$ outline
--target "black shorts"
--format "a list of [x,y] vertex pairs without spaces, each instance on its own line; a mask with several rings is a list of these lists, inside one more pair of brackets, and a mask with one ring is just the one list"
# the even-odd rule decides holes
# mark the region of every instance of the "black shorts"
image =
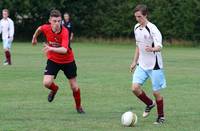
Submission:
[[46,69],[45,67],[44,75],[54,75],[54,77],[55,79],[58,73],[60,69],[61,70],[62,70],[67,78],[69,79],[73,78],[77,76],[77,67],[75,61],[74,61],[70,63],[62,64],[56,63],[48,59],[47,62]]

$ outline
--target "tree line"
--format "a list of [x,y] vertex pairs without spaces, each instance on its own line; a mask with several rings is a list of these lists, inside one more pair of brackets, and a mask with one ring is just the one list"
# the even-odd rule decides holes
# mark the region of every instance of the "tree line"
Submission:
[[10,10],[10,17],[14,20],[16,32],[15,35],[16,38],[30,38],[37,27],[42,24],[48,22],[49,14],[50,10],[57,9],[61,11],[61,13],[67,12],[71,15],[72,23],[73,21],[75,35],[81,37],[107,38],[126,37],[132,37],[131,33],[133,29],[133,27],[136,23],[133,12],[134,7],[138,4],[145,4],[148,6],[150,14],[149,13],[149,18],[151,22],[156,24],[162,33],[165,40],[166,39],[200,40],[200,0],[133,0],[68,0],[39,0],[41,1],[33,0],[4,0],[0,2],[0,9],[7,8]]

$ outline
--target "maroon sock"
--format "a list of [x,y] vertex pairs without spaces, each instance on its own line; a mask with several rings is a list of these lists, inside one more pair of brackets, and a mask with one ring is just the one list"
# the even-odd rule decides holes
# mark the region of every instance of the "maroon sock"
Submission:
[[55,92],[57,92],[58,88],[58,87],[53,81],[52,83],[49,87],[49,89]]
[[6,60],[10,66],[11,63],[11,55],[9,51],[5,51]]
[[163,99],[162,99],[158,101],[156,99],[157,109],[158,117],[164,117],[164,113],[163,109],[164,105],[163,103]]
[[76,105],[76,107],[77,109],[81,107],[81,101],[80,90],[79,87],[77,91],[73,91],[73,95]]
[[152,105],[153,103],[153,101],[146,95],[144,91],[142,91],[142,93],[138,96],[137,97],[147,105]]

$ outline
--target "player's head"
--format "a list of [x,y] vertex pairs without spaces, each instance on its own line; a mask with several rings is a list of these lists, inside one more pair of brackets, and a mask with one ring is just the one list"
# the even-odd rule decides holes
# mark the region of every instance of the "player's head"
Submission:
[[55,10],[55,9],[51,11],[50,14],[49,23],[50,23],[53,30],[59,30],[61,26],[62,17],[60,11],[59,10]]
[[70,19],[70,17],[69,13],[65,12],[64,15],[64,19],[67,23]]
[[134,15],[136,19],[138,22],[138,23],[143,24],[147,21],[148,10],[146,5],[140,4],[141,5],[137,5],[134,10]]
[[5,19],[8,18],[9,14],[9,10],[7,9],[3,9],[2,12],[3,19],[4,17]]

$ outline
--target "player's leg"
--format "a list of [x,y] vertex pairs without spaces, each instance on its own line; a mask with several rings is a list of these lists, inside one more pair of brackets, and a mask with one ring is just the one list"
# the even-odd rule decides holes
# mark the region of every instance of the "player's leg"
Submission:
[[43,79],[43,83],[44,87],[45,87],[51,90],[48,96],[48,101],[51,102],[53,101],[59,87],[55,84],[54,80],[59,70],[59,65],[56,63],[50,60],[48,60],[47,63],[45,70]]
[[11,45],[10,41],[8,39],[4,39],[6,40],[3,40],[3,46],[6,60],[4,61],[4,65],[11,65],[11,55],[10,51]]
[[8,39],[8,47],[7,45],[8,53],[8,63],[10,66],[12,62],[11,61],[11,47],[13,39]]
[[77,82],[76,78],[77,74],[77,69],[75,61],[67,64],[65,64],[63,65],[62,70],[63,70],[65,75],[68,79],[73,95],[75,101],[76,107],[78,113],[85,113],[81,105],[81,94],[80,89]]
[[51,102],[52,102],[57,92],[58,88],[58,87],[54,82],[54,76],[52,75],[44,75],[43,81],[43,85],[47,88],[51,90],[48,96],[48,101]]
[[159,69],[161,70],[153,70],[151,76],[152,83],[153,89],[154,90],[153,93],[154,96],[156,101],[157,109],[157,114],[158,116],[155,123],[153,124],[162,124],[164,121],[165,120],[164,115],[164,101],[163,97],[160,92],[160,90],[166,87],[166,82],[163,70]]
[[154,91],[153,94],[156,100],[157,108],[157,112],[158,116],[155,122],[153,123],[156,124],[160,124],[164,123],[165,120],[164,115],[164,102],[163,98],[160,93],[159,91]]
[[137,66],[135,72],[134,70],[132,85],[132,90],[135,95],[144,103],[146,104],[146,107],[144,112],[143,113],[143,117],[147,117],[149,114],[149,113],[151,110],[155,105],[154,103],[146,94],[141,88],[141,84],[142,86],[143,84],[149,76],[148,75],[141,67]]
[[85,113],[81,105],[81,94],[80,89],[77,82],[76,77],[69,79],[70,86],[73,93],[73,96],[76,104],[76,108],[78,113]]

